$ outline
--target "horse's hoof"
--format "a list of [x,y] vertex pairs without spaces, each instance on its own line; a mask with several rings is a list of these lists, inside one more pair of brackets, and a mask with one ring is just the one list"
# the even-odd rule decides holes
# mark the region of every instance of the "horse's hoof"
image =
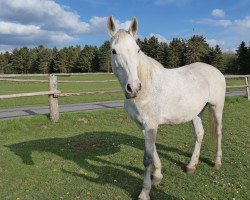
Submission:
[[150,196],[145,193],[146,192],[142,191],[139,196],[138,199],[139,200],[150,200]]
[[152,184],[155,186],[159,185],[162,180],[163,176],[162,175],[160,176],[156,176],[152,175]]
[[214,165],[214,169],[219,170],[221,166],[221,163],[215,163]]
[[187,166],[186,171],[189,175],[190,174],[195,173],[193,172],[197,169],[193,166],[194,167]]

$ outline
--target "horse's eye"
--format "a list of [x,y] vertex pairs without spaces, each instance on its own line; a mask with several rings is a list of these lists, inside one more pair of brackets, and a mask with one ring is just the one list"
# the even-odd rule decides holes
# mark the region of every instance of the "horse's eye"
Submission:
[[116,50],[114,49],[112,49],[112,54],[117,54]]
[[141,51],[139,48],[138,53]]

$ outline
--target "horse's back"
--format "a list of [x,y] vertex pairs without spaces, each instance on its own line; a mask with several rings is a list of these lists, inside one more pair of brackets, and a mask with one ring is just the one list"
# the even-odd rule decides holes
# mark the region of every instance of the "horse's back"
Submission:
[[161,89],[156,100],[152,100],[156,102],[155,111],[157,106],[159,106],[163,117],[161,123],[180,123],[191,120],[194,117],[198,115],[207,103],[215,105],[221,104],[219,105],[224,106],[225,90],[225,79],[223,75],[219,70],[212,66],[204,63],[194,63],[182,67],[170,70],[167,69],[163,77],[160,81]]
[[197,62],[198,63],[194,63],[187,66],[188,67],[193,71],[193,73],[205,79],[208,85],[209,93],[209,98],[208,102],[212,104],[216,104],[221,103],[219,104],[224,104],[225,95],[226,89],[226,84],[224,75],[216,68],[210,65],[205,63]]

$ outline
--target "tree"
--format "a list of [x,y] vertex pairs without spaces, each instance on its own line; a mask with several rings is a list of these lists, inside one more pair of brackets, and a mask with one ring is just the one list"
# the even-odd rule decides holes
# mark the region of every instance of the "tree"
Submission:
[[12,52],[12,54],[10,58],[10,62],[8,66],[9,69],[8,70],[14,73],[19,73],[17,74],[26,73],[31,73],[32,70],[31,70],[35,60],[35,53],[27,47],[23,47],[19,49],[15,48]]
[[142,42],[139,38],[137,41],[140,48],[146,55],[150,55],[149,54],[150,49],[149,51],[150,48],[148,44],[148,40],[149,39],[145,38],[144,39]]
[[249,74],[250,72],[250,47],[248,48],[247,49],[246,45],[244,41],[242,41],[237,51],[237,58],[238,56],[237,60],[239,69],[239,73],[244,74]]
[[111,66],[111,59],[110,46],[110,42],[108,41],[106,41],[100,46],[98,55],[99,59],[99,66],[100,71],[109,72],[111,72],[112,71]]
[[64,49],[66,56],[66,70],[67,72],[71,72],[75,70],[73,69],[77,66],[79,57],[80,56],[81,48],[78,44],[76,47],[71,46],[66,48],[64,48]]
[[162,64],[162,65],[166,67],[167,66],[168,56],[168,44],[164,42],[160,42],[162,43],[159,43],[159,46],[157,52],[157,58],[156,60]]
[[50,63],[48,71],[50,72],[48,73],[55,73],[56,71],[55,60],[57,56],[58,52],[58,49],[55,47],[53,47],[52,52],[52,59]]
[[80,54],[77,65],[75,69],[75,71],[80,72],[92,72],[96,70],[95,66],[98,65],[97,61],[98,49],[96,46],[93,46],[85,45],[83,49],[80,53]]
[[42,45],[40,45],[36,48],[35,49],[36,55],[36,59],[33,67],[32,70],[33,73],[49,73],[49,67],[52,61],[52,49],[46,48]]
[[148,47],[147,50],[147,55],[151,57],[156,60],[158,60],[157,57],[159,45],[158,39],[155,37],[153,36],[149,38],[147,42]]
[[222,56],[223,56],[224,64],[224,73],[229,74],[238,74],[239,72],[237,61],[237,55],[236,57],[235,53],[223,53]]
[[185,41],[182,39],[177,38],[173,38],[173,40],[169,43],[168,54],[167,64],[167,68],[173,68],[182,66],[184,63],[184,57]]
[[205,62],[207,58],[209,51],[209,45],[206,43],[205,38],[205,37],[197,35],[193,35],[187,42],[185,52],[185,64],[190,64],[196,62]]
[[222,53],[220,48],[217,44],[215,47],[216,48],[210,48],[208,56],[208,63],[217,68],[222,72],[226,71],[225,70],[224,67],[223,63],[224,64]]
[[6,54],[0,53],[0,74],[3,74],[6,66],[7,66],[8,62],[8,60],[6,56],[4,55]]
[[54,60],[54,69],[53,67],[54,72],[62,73],[66,73],[67,71],[66,62],[67,64],[67,58],[66,53],[64,49],[62,49],[59,51],[58,52]]

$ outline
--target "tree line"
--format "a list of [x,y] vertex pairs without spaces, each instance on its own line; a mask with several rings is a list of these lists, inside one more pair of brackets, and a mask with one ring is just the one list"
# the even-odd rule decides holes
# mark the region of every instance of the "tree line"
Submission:
[[[52,48],[48,48],[41,45],[34,48],[23,47],[15,49],[11,52],[0,53],[0,73],[13,73],[17,74],[26,73],[67,73],[90,72],[111,72],[112,70],[111,66],[110,45],[110,41],[105,41],[100,47],[89,45],[82,47],[78,45],[76,46],[65,47],[59,50],[56,47]],[[204,36],[197,35],[193,35],[190,39],[186,40],[179,38],[174,38],[169,43],[159,42],[157,38],[153,36],[149,38],[137,39],[137,43],[144,53],[160,62],[164,66],[167,68],[174,68],[195,62],[204,62],[212,65],[219,69],[222,72],[228,74],[250,74],[250,48],[243,40],[235,53],[223,53],[218,44],[214,47],[210,47],[206,41]]]

